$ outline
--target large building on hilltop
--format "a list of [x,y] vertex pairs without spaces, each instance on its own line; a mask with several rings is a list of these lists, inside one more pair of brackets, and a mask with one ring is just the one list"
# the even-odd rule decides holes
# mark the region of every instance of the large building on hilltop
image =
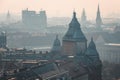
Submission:
[[30,11],[27,9],[25,10],[23,10],[22,13],[22,21],[25,25],[35,27],[39,27],[37,28],[41,27],[43,28],[47,27],[47,20],[46,11],[40,11],[40,13],[38,14],[34,11]]

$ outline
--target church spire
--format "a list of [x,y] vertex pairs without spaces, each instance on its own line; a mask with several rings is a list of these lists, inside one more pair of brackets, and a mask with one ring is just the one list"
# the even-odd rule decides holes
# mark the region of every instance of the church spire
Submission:
[[94,48],[95,50],[96,46],[93,40],[93,37],[91,37],[91,41],[89,45],[89,48]]
[[8,9],[7,15],[7,19],[10,19],[10,13]]
[[63,40],[67,40],[66,39],[68,40],[79,41],[87,41],[87,40],[82,31],[80,27],[80,23],[78,21],[76,16],[76,12],[74,10],[73,15],[73,17],[69,25],[69,28],[67,32],[63,38]]
[[97,51],[96,46],[94,42],[93,37],[91,37],[91,40],[88,47],[86,54],[87,55],[91,56],[95,56],[99,57],[99,55]]
[[54,44],[52,45],[57,46],[61,46],[60,39],[59,41],[58,35],[56,35],[56,39],[54,40]]
[[81,17],[81,21],[82,23],[86,22],[86,15],[84,7],[83,10]]
[[[84,53],[87,47],[87,40],[84,34],[83,33],[81,27],[80,29],[80,24],[77,19],[75,10],[73,13],[73,17],[69,25],[68,31],[66,33],[63,38],[63,42],[62,40],[63,44],[63,53],[67,55],[75,55],[77,53],[83,52]],[[71,47],[66,47],[69,46]],[[84,44],[81,44],[82,43]],[[76,46],[73,46],[74,45]]]
[[102,20],[100,12],[99,3],[98,5],[97,13],[96,20],[96,25],[97,27],[101,27],[102,23]]
[[76,18],[76,13],[74,9],[73,14],[73,18]]
[[69,25],[71,27],[79,29],[80,28],[80,24],[77,19],[76,14],[75,10],[74,12],[73,10],[73,17]]
[[54,41],[53,46],[51,50],[51,52],[55,52],[58,51],[58,53],[61,49],[61,43],[58,37],[58,35],[56,35],[56,39]]
[[100,12],[99,5],[98,3],[98,12]]

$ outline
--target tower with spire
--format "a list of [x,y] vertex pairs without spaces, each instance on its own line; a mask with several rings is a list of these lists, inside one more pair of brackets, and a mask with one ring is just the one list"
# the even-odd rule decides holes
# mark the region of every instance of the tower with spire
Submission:
[[82,31],[80,27],[80,23],[78,21],[76,16],[76,12],[74,10],[73,15],[73,17],[71,22],[70,22],[68,31],[67,32],[64,36],[62,41],[62,45],[63,53],[66,55],[70,56],[74,56],[76,52],[77,53],[81,53],[80,52],[84,53],[87,47],[87,40]]
[[100,12],[99,3],[98,5],[97,13],[96,20],[96,26],[97,28],[101,28],[102,22],[102,20]]
[[60,53],[61,51],[61,43],[58,37],[58,35],[56,35],[56,39],[54,41],[53,46],[51,50],[52,53]]
[[9,10],[8,11],[6,17],[7,22],[9,23],[10,21],[11,16]]
[[96,46],[93,40],[93,36],[91,39],[91,42],[90,42],[86,52],[86,56],[87,55],[92,58],[94,62],[97,62],[99,59],[99,55],[97,51]]
[[[89,66],[88,66],[90,69],[90,74],[88,75],[89,79],[90,80],[102,80],[101,77],[102,79],[102,74],[101,76],[102,70],[102,63],[99,57],[99,53],[97,51],[96,46],[93,40],[93,38],[91,38],[91,42],[90,42],[88,47],[86,53],[85,53],[88,58],[92,61],[92,64]],[[92,72],[91,73],[91,71],[92,71]]]
[[[75,64],[75,65],[79,64],[80,63],[83,63],[78,66],[84,66],[85,69],[88,75],[88,80],[102,80],[101,77],[102,65],[101,61],[99,57],[99,53],[97,51],[96,46],[92,37],[91,40],[87,48],[87,40],[81,29],[81,26],[77,19],[75,10],[73,13],[73,17],[70,23],[69,22],[69,26],[68,30],[64,36],[62,40],[62,46],[61,55],[58,54],[60,56],[61,56],[60,60],[65,60],[65,62],[67,58],[67,61],[72,60],[74,61],[78,64]],[[52,51],[57,51],[59,50],[60,46],[60,42],[58,38],[58,37],[57,35],[53,45]],[[78,80],[80,79],[76,79],[74,80]],[[56,53],[58,52],[54,52]],[[55,54],[53,54],[55,55],[57,55]],[[73,68],[75,68],[74,66]],[[52,57],[53,59],[53,56]]]
[[86,14],[85,11],[84,7],[82,13],[81,17],[81,21],[82,25],[85,25],[87,20]]

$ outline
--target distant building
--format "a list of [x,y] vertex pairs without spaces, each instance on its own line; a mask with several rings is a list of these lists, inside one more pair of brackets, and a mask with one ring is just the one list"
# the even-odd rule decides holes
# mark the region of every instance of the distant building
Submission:
[[85,26],[86,28],[87,19],[84,7],[83,10],[81,17],[81,22],[82,26]]
[[104,24],[102,22],[102,18],[101,17],[99,5],[98,6],[96,19],[96,28],[101,29],[101,25]]
[[98,46],[98,50],[100,53],[100,57],[103,62],[106,61],[110,63],[112,63],[119,64],[120,62],[120,44],[112,43],[105,43],[105,44]]
[[7,42],[6,33],[5,32],[1,32],[0,35],[0,48],[6,48]]
[[53,46],[51,50],[52,53],[60,53],[61,51],[61,43],[58,37],[58,35],[56,35],[56,39],[54,41]]
[[40,13],[38,14],[34,11],[30,11],[27,9],[25,10],[23,10],[22,13],[22,21],[25,25],[33,27],[37,27],[40,28],[38,27],[42,28],[40,27],[45,28],[47,27],[47,20],[46,11],[40,11]]
[[120,62],[120,38],[119,40],[120,35],[119,34],[120,32],[115,32],[117,33],[108,34],[104,35],[106,34],[98,35],[99,37],[96,39],[97,49],[100,53],[99,56],[100,54],[100,60],[101,58],[102,62],[106,61],[110,63],[112,63],[119,64]]
[[9,20],[11,16],[9,10],[6,17],[8,20]]
[[6,15],[6,22],[7,24],[11,23],[11,15],[9,11],[8,11]]

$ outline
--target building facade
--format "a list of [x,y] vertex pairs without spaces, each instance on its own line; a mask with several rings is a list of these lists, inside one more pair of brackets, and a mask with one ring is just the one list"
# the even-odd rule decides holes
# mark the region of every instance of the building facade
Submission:
[[46,11],[40,11],[40,13],[38,14],[34,11],[30,11],[27,9],[25,10],[23,10],[22,13],[22,21],[25,25],[35,27],[43,27],[43,28],[47,27],[47,20]]

